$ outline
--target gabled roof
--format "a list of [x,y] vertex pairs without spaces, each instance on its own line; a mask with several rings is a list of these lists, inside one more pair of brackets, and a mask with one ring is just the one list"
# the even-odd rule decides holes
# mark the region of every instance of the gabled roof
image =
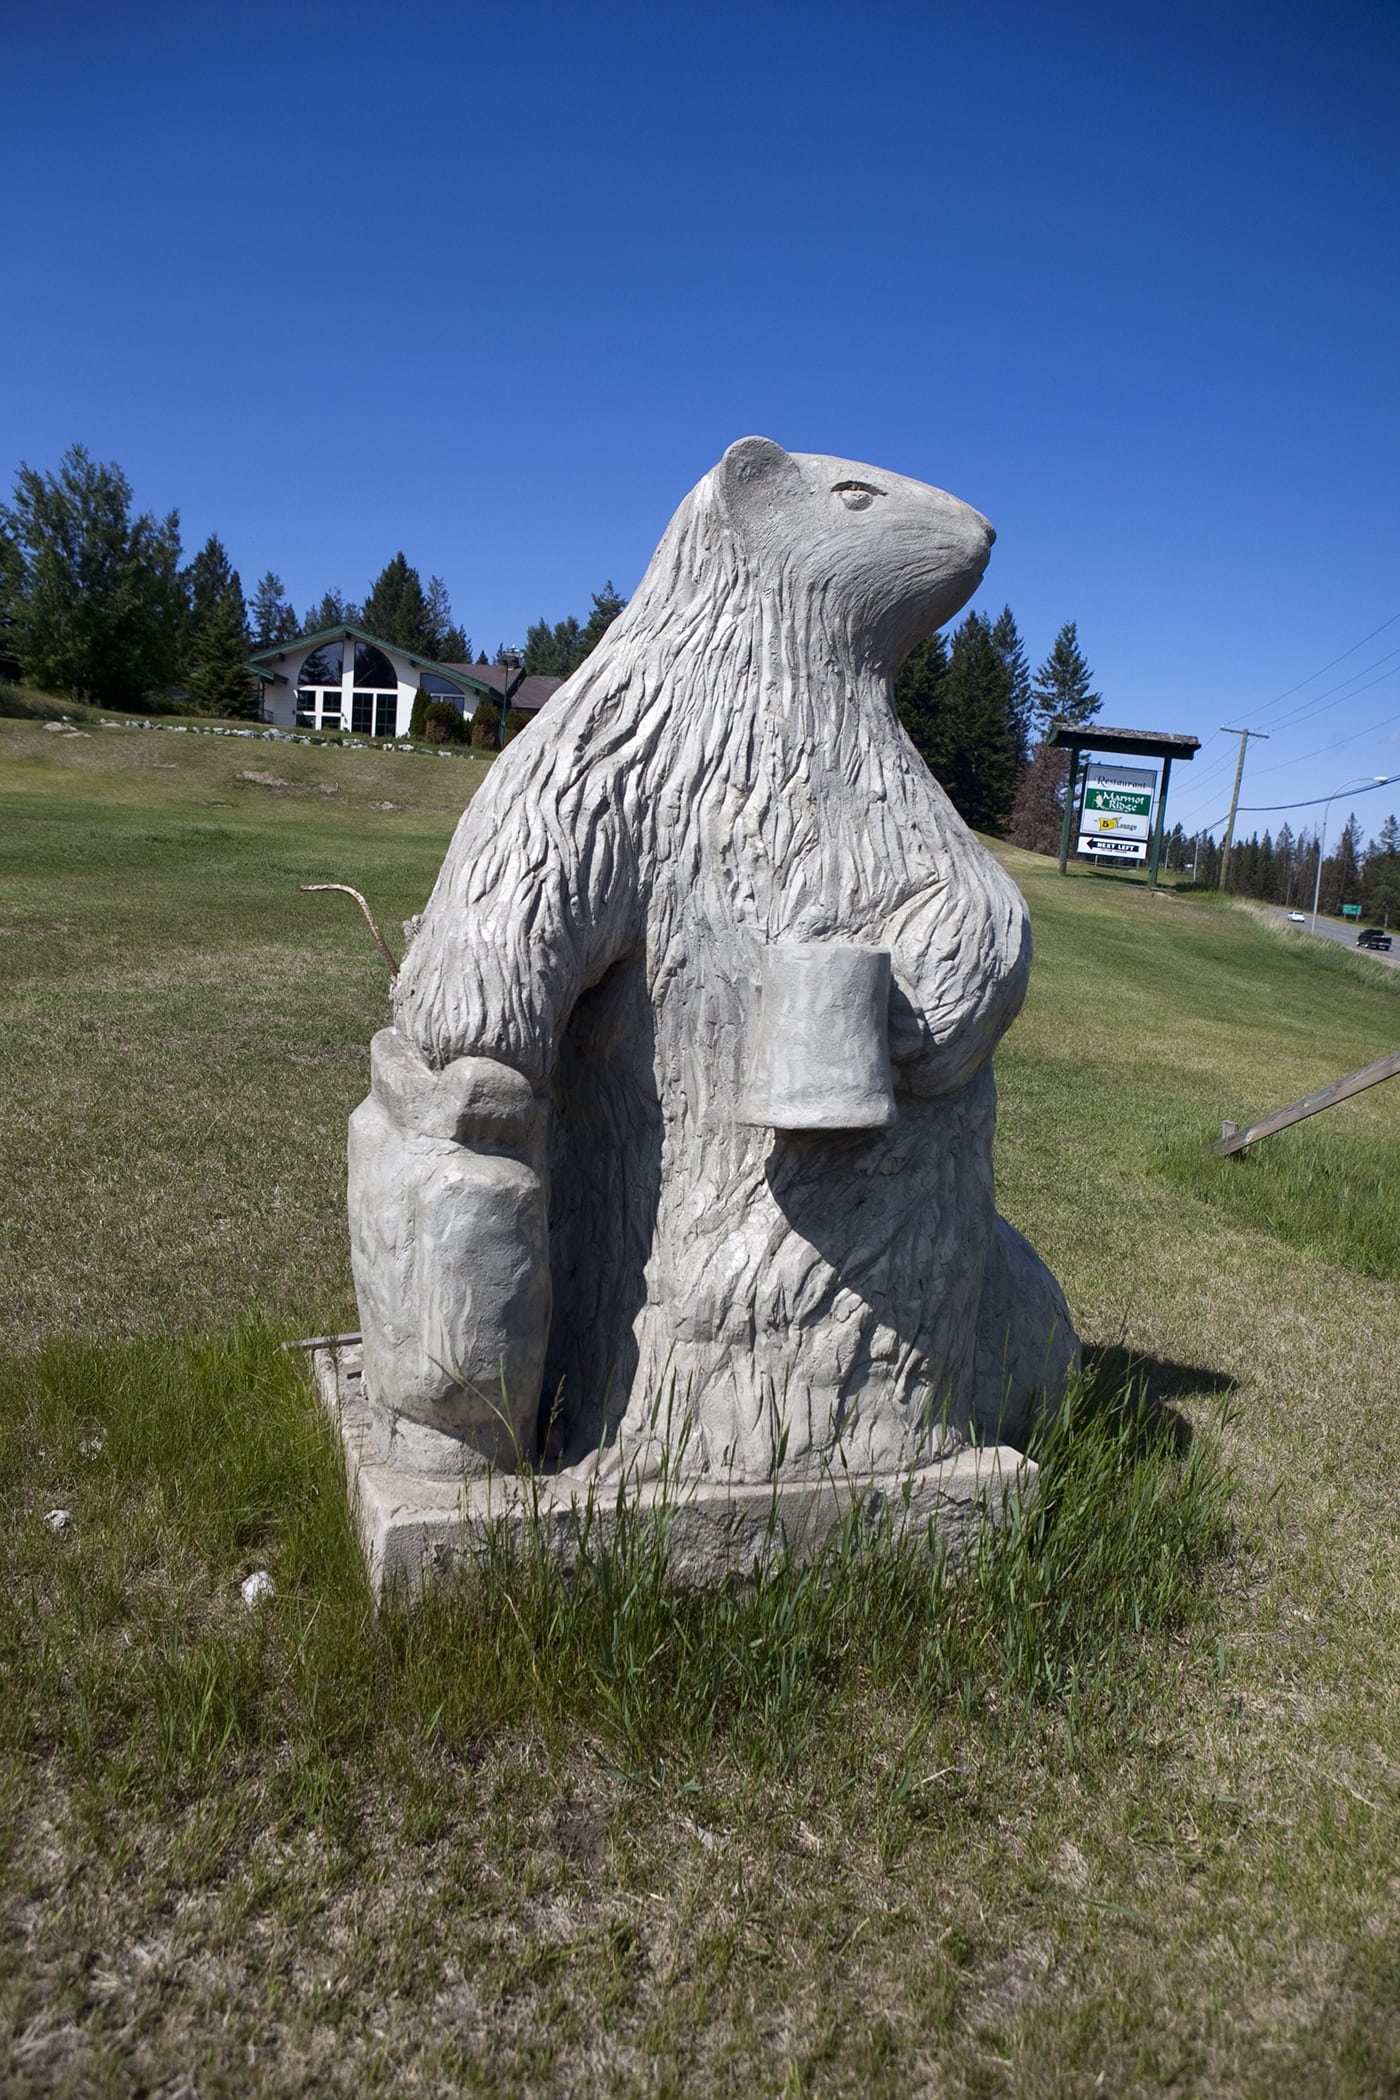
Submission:
[[454,664],[446,667],[453,675],[469,676],[487,686],[499,698],[504,690],[506,679],[510,679],[510,703],[512,707],[529,712],[537,711],[565,681],[552,674],[529,674],[522,676],[518,669],[500,664],[487,665]]
[[343,623],[300,635],[287,642],[274,643],[251,653],[246,667],[265,681],[287,682],[285,676],[270,667],[293,652],[311,652],[325,641],[355,639],[400,656],[419,669],[444,677],[460,686],[469,686],[478,693],[491,694],[496,689],[478,674],[487,667],[447,665],[426,657],[350,623]]

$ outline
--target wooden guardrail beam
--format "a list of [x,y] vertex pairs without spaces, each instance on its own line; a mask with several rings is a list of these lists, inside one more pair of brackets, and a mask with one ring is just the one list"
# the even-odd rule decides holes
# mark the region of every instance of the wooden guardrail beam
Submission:
[[1245,1128],[1228,1121],[1223,1124],[1221,1139],[1204,1149],[1207,1153],[1226,1156],[1239,1152],[1256,1141],[1341,1102],[1376,1084],[1400,1074],[1400,1050],[1389,1054]]

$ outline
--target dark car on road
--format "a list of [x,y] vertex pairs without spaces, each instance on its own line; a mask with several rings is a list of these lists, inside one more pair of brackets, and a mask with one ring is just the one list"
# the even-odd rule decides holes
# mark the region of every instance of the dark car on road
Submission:
[[1389,951],[1392,944],[1392,938],[1389,932],[1382,928],[1365,928],[1358,933],[1356,945],[1371,950]]

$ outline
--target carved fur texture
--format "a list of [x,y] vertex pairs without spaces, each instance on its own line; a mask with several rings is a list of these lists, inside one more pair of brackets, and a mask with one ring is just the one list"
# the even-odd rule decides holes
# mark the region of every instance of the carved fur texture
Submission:
[[[994,536],[982,517],[944,492],[871,467],[746,439],[734,446],[680,506],[634,598],[593,655],[501,757],[461,821],[395,988],[395,1029],[437,1071],[466,1056],[507,1064],[551,1103],[547,1196],[552,1293],[543,1400],[570,1459],[608,1442],[644,1465],[684,1415],[687,1465],[751,1481],[843,1450],[848,1462],[884,1471],[953,1448],[980,1426],[1022,1422],[1039,1392],[1056,1393],[1077,1346],[1054,1279],[995,1217],[991,1156],[995,1111],[991,1055],[1023,999],[1031,953],[1021,895],[966,828],[901,731],[891,677],[911,643],[950,617],[977,586]],[[861,944],[892,955],[889,1042],[898,1113],[891,1128],[844,1133],[753,1129],[735,1117],[752,1048],[761,949],[782,942]]]

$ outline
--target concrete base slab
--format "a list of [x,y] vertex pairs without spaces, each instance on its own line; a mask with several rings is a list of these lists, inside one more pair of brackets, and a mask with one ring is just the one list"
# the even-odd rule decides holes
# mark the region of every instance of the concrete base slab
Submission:
[[955,1563],[970,1550],[984,1521],[1000,1522],[1035,1495],[1036,1465],[1008,1446],[982,1447],[900,1477],[857,1478],[838,1469],[763,1483],[733,1483],[707,1476],[666,1482],[589,1477],[580,1469],[527,1476],[499,1471],[459,1481],[425,1478],[386,1463],[375,1454],[358,1342],[332,1341],[309,1349],[317,1389],[343,1440],[349,1495],[374,1594],[393,1587],[410,1593],[483,1557],[493,1536],[521,1544],[534,1529],[563,1567],[614,1537],[620,1525],[653,1514],[666,1525],[670,1574],[677,1587],[700,1587],[752,1569],[781,1551],[803,1563],[817,1557],[854,1508],[864,1529],[922,1536]]

